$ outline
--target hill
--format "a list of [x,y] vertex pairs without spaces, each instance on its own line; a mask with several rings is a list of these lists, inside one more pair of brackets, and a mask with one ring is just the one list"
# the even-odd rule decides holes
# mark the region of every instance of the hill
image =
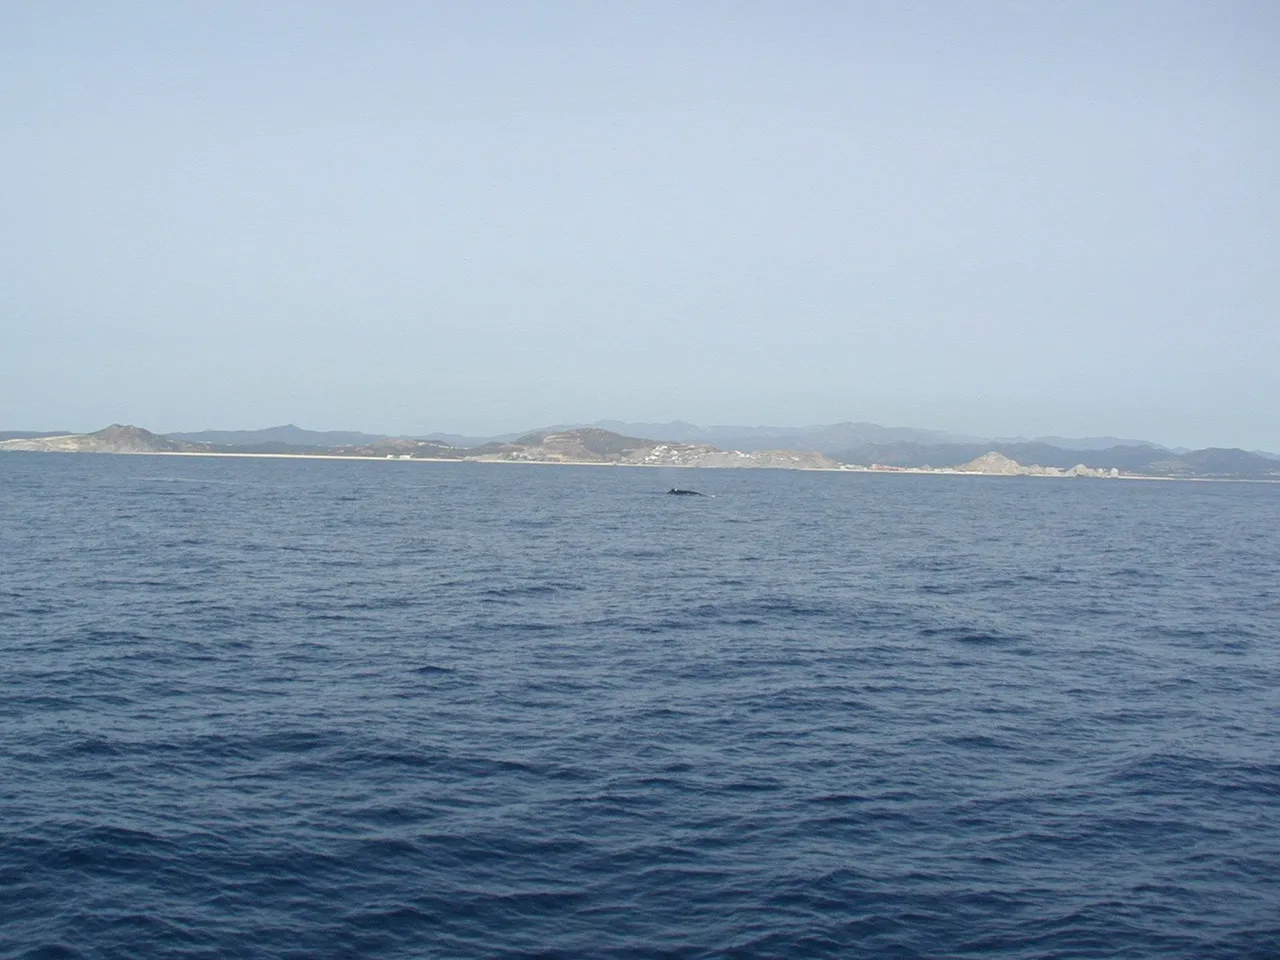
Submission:
[[488,444],[466,451],[470,459],[553,463],[558,462],[695,467],[751,467],[800,469],[839,468],[836,462],[818,453],[777,450],[751,451],[725,451],[710,445],[669,442],[625,436],[596,427],[532,433],[508,442]]
[[1045,466],[1038,464],[1024,465],[998,452],[991,451],[978,457],[971,461],[952,468],[958,472],[1005,476],[1093,477],[1115,477],[1119,475],[1115,469],[1109,471],[1087,467],[1082,464],[1077,464],[1068,469],[1054,466]]
[[637,454],[642,455],[657,445],[656,441],[622,435],[599,428],[578,428],[561,431],[534,432],[506,442],[488,443],[468,451],[469,456],[481,459],[600,463],[617,462]]
[[[1148,447],[1158,449],[1166,449],[1157,444],[1147,441],[1106,436],[1096,437],[1069,438],[1057,436],[1043,436],[1034,438],[1032,442],[1036,442],[1068,450],[1104,450],[1119,446],[1125,446]],[[1008,442],[1026,442],[1019,439]]]
[[0,450],[21,451],[95,453],[118,453],[199,452],[209,450],[206,446],[155,434],[142,428],[130,425],[115,424],[90,434],[67,435],[28,439],[17,439],[0,442]]
[[310,451],[325,450],[340,446],[369,444],[381,440],[383,436],[354,431],[312,431],[289,424],[255,430],[210,430],[172,433],[167,436],[180,441],[240,448],[271,447],[275,449],[291,447],[305,448]]
[[1118,446],[1099,450],[1062,448],[1039,442],[922,445],[924,444],[866,444],[838,452],[835,457],[843,463],[918,468],[956,468],[988,453],[996,453],[1018,463],[1066,469],[1079,465],[1098,470],[1116,469],[1126,474],[1143,476],[1227,479],[1280,479],[1280,461],[1242,450],[1213,448],[1179,453],[1153,446]]
[[592,426],[616,432],[633,434],[670,442],[712,445],[722,450],[734,450],[747,452],[785,449],[815,451],[828,455],[857,444],[910,442],[925,443],[959,442],[979,439],[940,431],[909,428],[885,427],[867,422],[844,422],[830,425],[795,427],[745,426],[730,425],[703,427],[683,421],[664,423],[631,423],[616,421],[599,421]]

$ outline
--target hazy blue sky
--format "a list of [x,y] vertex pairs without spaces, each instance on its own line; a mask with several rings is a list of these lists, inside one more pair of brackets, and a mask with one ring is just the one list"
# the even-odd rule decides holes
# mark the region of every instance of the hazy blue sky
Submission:
[[851,419],[988,434],[1126,434],[1174,444],[1280,448],[1280,5],[1258,2],[618,2],[163,2],[11,0],[0,7],[0,428],[93,429],[117,420],[167,430],[297,423],[312,428],[487,432],[601,418],[794,425]]

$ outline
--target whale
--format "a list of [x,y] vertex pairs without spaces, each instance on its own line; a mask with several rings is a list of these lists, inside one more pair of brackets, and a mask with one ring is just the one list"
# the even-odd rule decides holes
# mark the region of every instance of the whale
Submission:
[[706,495],[694,490],[675,487],[666,492],[670,495],[685,496],[704,496]]

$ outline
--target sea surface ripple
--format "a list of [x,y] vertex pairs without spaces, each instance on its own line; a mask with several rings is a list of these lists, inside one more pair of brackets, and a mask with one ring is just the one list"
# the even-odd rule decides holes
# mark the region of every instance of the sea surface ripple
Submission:
[[[575,957],[1279,957],[1280,928],[1280,487],[1267,485],[406,463],[11,454],[0,456],[0,956],[28,958]],[[715,496],[664,497],[673,484]]]

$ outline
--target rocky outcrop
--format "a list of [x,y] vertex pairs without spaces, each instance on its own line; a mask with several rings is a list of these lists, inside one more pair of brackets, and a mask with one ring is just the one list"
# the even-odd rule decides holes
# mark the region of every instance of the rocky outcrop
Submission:
[[1010,476],[1092,477],[1114,477],[1119,475],[1116,469],[1107,470],[1091,468],[1082,464],[1066,469],[1036,465],[1024,465],[998,452],[991,451],[957,467],[951,468],[954,472],[973,473],[987,475]]
[[954,468],[957,472],[976,473],[991,475],[1023,475],[1032,469],[1039,471],[1040,467],[1028,468],[1000,453],[992,451],[984,454],[968,462]]

